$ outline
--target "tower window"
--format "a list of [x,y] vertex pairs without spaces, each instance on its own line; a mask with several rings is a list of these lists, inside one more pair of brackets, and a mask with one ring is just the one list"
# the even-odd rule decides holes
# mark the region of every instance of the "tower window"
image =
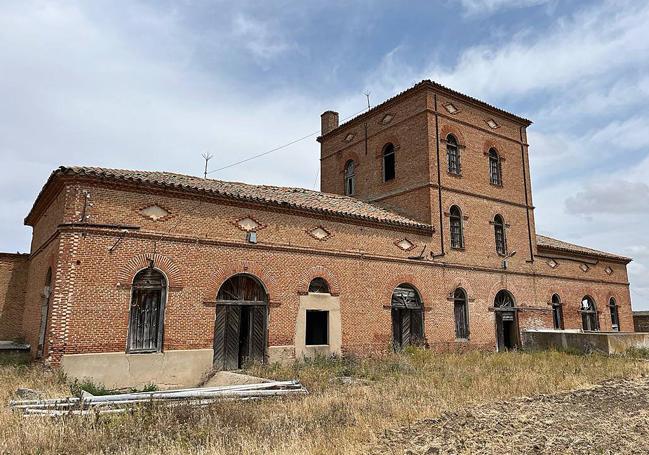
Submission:
[[389,181],[395,179],[395,149],[393,143],[388,143],[383,150],[383,173],[384,181]]
[[353,160],[350,160],[346,163],[344,171],[344,175],[345,195],[355,195],[355,164]]
[[448,172],[453,174],[460,175],[461,173],[461,168],[460,153],[457,141],[454,136],[449,134],[446,139],[447,147],[448,168]]
[[454,205],[450,210],[450,225],[451,243],[451,247],[455,249],[460,249],[464,248],[463,230],[462,221],[462,215],[459,207]]
[[501,187],[502,183],[501,160],[496,149],[490,149],[488,154],[489,158],[489,167],[490,183]]
[[496,250],[498,254],[503,256],[507,254],[507,250],[505,228],[505,224],[503,219],[501,215],[496,215],[494,218],[494,230],[495,238]]

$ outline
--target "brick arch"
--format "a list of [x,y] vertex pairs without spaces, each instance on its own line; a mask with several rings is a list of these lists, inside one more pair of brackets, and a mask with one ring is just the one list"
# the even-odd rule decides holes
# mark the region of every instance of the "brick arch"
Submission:
[[441,143],[446,143],[446,139],[449,134],[452,134],[457,139],[459,147],[465,147],[466,149],[467,144],[466,140],[460,129],[453,125],[446,124],[441,127],[440,134],[439,138]]
[[[411,274],[405,274],[401,275],[398,275],[390,280],[387,287],[385,288],[385,297],[382,297],[383,301],[383,306],[390,306],[391,302],[392,294],[395,288],[401,284],[408,284],[414,287],[418,294],[421,300],[422,305],[426,310],[426,298],[425,294],[421,291],[422,287],[418,283],[419,279],[415,275]],[[384,294],[382,291],[381,295]]]
[[398,136],[394,134],[390,134],[381,139],[381,141],[377,147],[375,155],[378,158],[383,158],[383,153],[384,147],[389,143],[393,144],[395,150],[395,154],[398,153],[401,147],[401,142]]
[[520,289],[516,286],[512,285],[508,283],[504,283],[501,281],[497,281],[499,282],[493,284],[489,292],[489,296],[487,302],[489,308],[493,307],[495,299],[495,297],[499,291],[504,290],[508,291],[512,296],[514,300],[514,306],[520,306],[520,298],[521,294]]
[[356,170],[361,164],[360,156],[354,151],[349,151],[341,155],[339,161],[339,168],[340,166],[339,172],[341,175],[344,174],[346,163],[351,160],[354,161]]
[[130,287],[136,274],[143,269],[148,267],[152,259],[155,268],[163,272],[166,276],[169,290],[177,290],[182,289],[183,285],[181,272],[179,268],[171,258],[157,253],[145,253],[134,256],[118,271],[118,287]]
[[458,288],[463,288],[467,295],[467,303],[470,303],[476,300],[476,295],[470,282],[466,277],[451,277],[452,284],[447,290],[447,299],[449,303],[453,304],[453,295],[454,291]]
[[306,270],[303,274],[297,291],[299,295],[304,295],[308,294],[308,289],[311,282],[314,278],[320,277],[326,280],[329,285],[331,296],[340,296],[340,291],[339,282],[336,276],[328,269],[322,266],[316,266]]
[[241,261],[237,263],[232,263],[218,270],[210,279],[208,290],[207,301],[213,302],[216,298],[217,294],[223,283],[233,276],[239,274],[245,274],[250,275],[256,278],[264,288],[268,296],[269,304],[276,302],[272,299],[279,295],[275,287],[277,282],[274,277],[267,274],[261,266],[253,262],[247,261]]
[[492,148],[496,150],[500,159],[504,162],[504,157],[503,153],[504,147],[502,144],[495,141],[491,139],[488,139],[484,141],[482,149],[483,153],[486,157],[488,154],[490,149]]

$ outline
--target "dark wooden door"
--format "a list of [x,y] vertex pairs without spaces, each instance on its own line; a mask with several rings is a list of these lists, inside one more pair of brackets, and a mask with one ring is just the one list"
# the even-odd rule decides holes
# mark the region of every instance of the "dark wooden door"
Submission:
[[221,370],[233,370],[239,368],[240,346],[241,306],[217,305],[214,340],[214,368]]

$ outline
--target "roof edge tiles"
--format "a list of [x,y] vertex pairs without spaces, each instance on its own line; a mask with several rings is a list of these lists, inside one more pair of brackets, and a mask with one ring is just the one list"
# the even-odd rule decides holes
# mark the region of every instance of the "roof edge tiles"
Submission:
[[583,256],[590,256],[610,259],[618,261],[631,262],[632,258],[601,251],[577,245],[542,235],[538,234],[536,235],[537,241],[537,246],[541,248],[576,254]]
[[142,184],[190,193],[202,193],[227,199],[293,209],[318,214],[324,214],[389,226],[407,228],[429,233],[434,231],[431,225],[413,220],[380,207],[351,197],[300,188],[250,184],[244,183],[210,179],[168,172],[144,171],[82,166],[62,166],[52,173],[37,197],[31,210],[25,219],[25,225],[33,225],[38,215],[37,209],[50,187],[63,177],[79,177],[130,184]]

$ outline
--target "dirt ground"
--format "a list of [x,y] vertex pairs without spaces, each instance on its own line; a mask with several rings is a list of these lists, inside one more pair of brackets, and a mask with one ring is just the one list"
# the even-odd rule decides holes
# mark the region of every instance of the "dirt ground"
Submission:
[[440,418],[422,420],[410,426],[386,432],[378,446],[373,448],[372,453],[411,454],[584,454],[649,454],[649,377],[630,380],[610,380],[594,387],[551,395],[542,395],[475,407],[456,412],[443,413]]

